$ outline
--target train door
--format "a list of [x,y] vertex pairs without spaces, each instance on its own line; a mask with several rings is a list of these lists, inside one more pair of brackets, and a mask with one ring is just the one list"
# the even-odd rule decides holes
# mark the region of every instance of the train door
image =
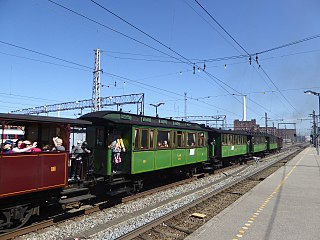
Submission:
[[111,169],[110,173],[115,174],[125,174],[130,173],[131,165],[131,161],[132,139],[132,130],[131,126],[123,125],[125,126],[119,125],[115,125],[113,126],[109,125],[105,130],[107,138],[107,147],[108,145],[107,151],[108,159],[110,159]]

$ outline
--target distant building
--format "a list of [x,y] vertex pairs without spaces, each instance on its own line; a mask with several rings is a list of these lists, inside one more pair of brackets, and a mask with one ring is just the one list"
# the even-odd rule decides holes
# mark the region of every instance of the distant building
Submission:
[[277,136],[281,137],[285,143],[289,143],[298,141],[297,140],[296,131],[296,129],[278,129],[277,132]]
[[[267,127],[267,132],[268,134],[277,135],[277,128],[275,127]],[[259,131],[262,133],[266,133],[266,128],[264,127],[260,127]]]
[[234,121],[234,130],[238,130],[251,131],[258,132],[260,128],[261,127],[257,124],[256,123],[256,119],[252,119],[251,121],[241,121],[237,119],[235,120]]
[[[256,119],[252,119],[251,121],[241,121],[237,119],[235,120],[234,121],[234,130],[242,130],[246,131],[255,132],[266,133],[266,129],[265,127],[261,127],[256,123]],[[278,129],[275,127],[268,127],[267,129],[267,133],[275,135],[280,137],[285,140],[283,141],[288,143],[295,142],[297,141],[296,130],[297,129]]]

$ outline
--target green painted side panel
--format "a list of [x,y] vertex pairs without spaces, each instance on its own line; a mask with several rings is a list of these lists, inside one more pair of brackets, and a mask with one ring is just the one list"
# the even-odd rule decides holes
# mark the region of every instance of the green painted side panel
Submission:
[[191,148],[193,149],[185,149],[186,153],[186,164],[195,163],[197,162],[197,149],[195,148]]
[[202,162],[208,160],[208,153],[207,148],[197,148],[196,153],[197,151],[197,162]]
[[175,149],[171,151],[172,155],[172,166],[178,166],[185,165],[186,163],[186,150],[184,149]]
[[167,168],[171,167],[171,150],[157,150],[159,151],[155,151],[155,170]]
[[155,167],[154,164],[154,157],[155,152],[153,151],[141,151],[139,152],[133,152],[132,154],[132,158],[131,173],[133,174],[146,172],[153,171]]
[[211,145],[210,146],[212,150],[212,154],[211,157],[215,156],[215,148],[213,144]]
[[109,151],[105,149],[95,149],[94,154],[94,167],[95,173],[102,175],[110,175],[111,173],[111,151]]
[[246,154],[247,152],[247,145],[236,145],[232,146],[222,146],[222,157],[230,157],[240,155]]
[[109,149],[107,151],[107,175],[109,176],[111,175],[112,167],[112,151],[113,150]]
[[271,143],[269,146],[269,148],[270,150],[275,149],[277,149],[277,143]]
[[253,147],[253,152],[259,152],[267,150],[267,144],[265,143],[263,144],[254,144]]

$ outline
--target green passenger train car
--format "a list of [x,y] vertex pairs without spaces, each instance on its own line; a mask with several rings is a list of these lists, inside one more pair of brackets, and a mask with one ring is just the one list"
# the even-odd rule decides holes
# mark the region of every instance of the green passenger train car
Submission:
[[274,152],[278,150],[279,149],[278,142],[278,138],[276,136],[272,135],[268,135],[267,137],[268,149],[269,152]]
[[[87,143],[94,148],[94,170],[96,175],[104,176],[123,175],[129,175],[133,176],[157,171],[177,168],[182,169],[187,169],[199,167],[203,162],[207,162],[209,158],[209,154],[214,155],[214,149],[208,149],[208,133],[199,124],[173,120],[112,111],[103,111],[85,114],[81,119],[85,119],[92,122],[92,126],[87,129]],[[113,170],[113,155],[112,150],[108,147],[115,139],[117,135],[121,135],[125,147],[125,151],[121,152],[121,163],[116,173]]]
[[254,154],[262,154],[266,152],[267,152],[268,148],[268,143],[267,136],[262,134],[263,135],[260,135],[256,134],[252,136],[251,143],[252,148],[251,151]]
[[240,162],[249,155],[249,136],[246,132],[240,131],[232,131],[216,129],[211,129],[209,132],[209,141],[214,141],[215,151],[215,156],[216,160],[221,162],[220,165],[222,166],[229,163],[231,161]]

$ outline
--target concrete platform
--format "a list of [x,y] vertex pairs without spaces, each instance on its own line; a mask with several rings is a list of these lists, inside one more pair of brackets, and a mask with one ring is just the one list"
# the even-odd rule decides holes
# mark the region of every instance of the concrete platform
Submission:
[[313,240],[320,239],[320,156],[317,155],[315,148],[311,147],[304,150],[285,166],[281,168],[239,199],[233,204],[203,226],[185,239],[189,240],[265,240],[282,240],[286,239],[295,240]]

